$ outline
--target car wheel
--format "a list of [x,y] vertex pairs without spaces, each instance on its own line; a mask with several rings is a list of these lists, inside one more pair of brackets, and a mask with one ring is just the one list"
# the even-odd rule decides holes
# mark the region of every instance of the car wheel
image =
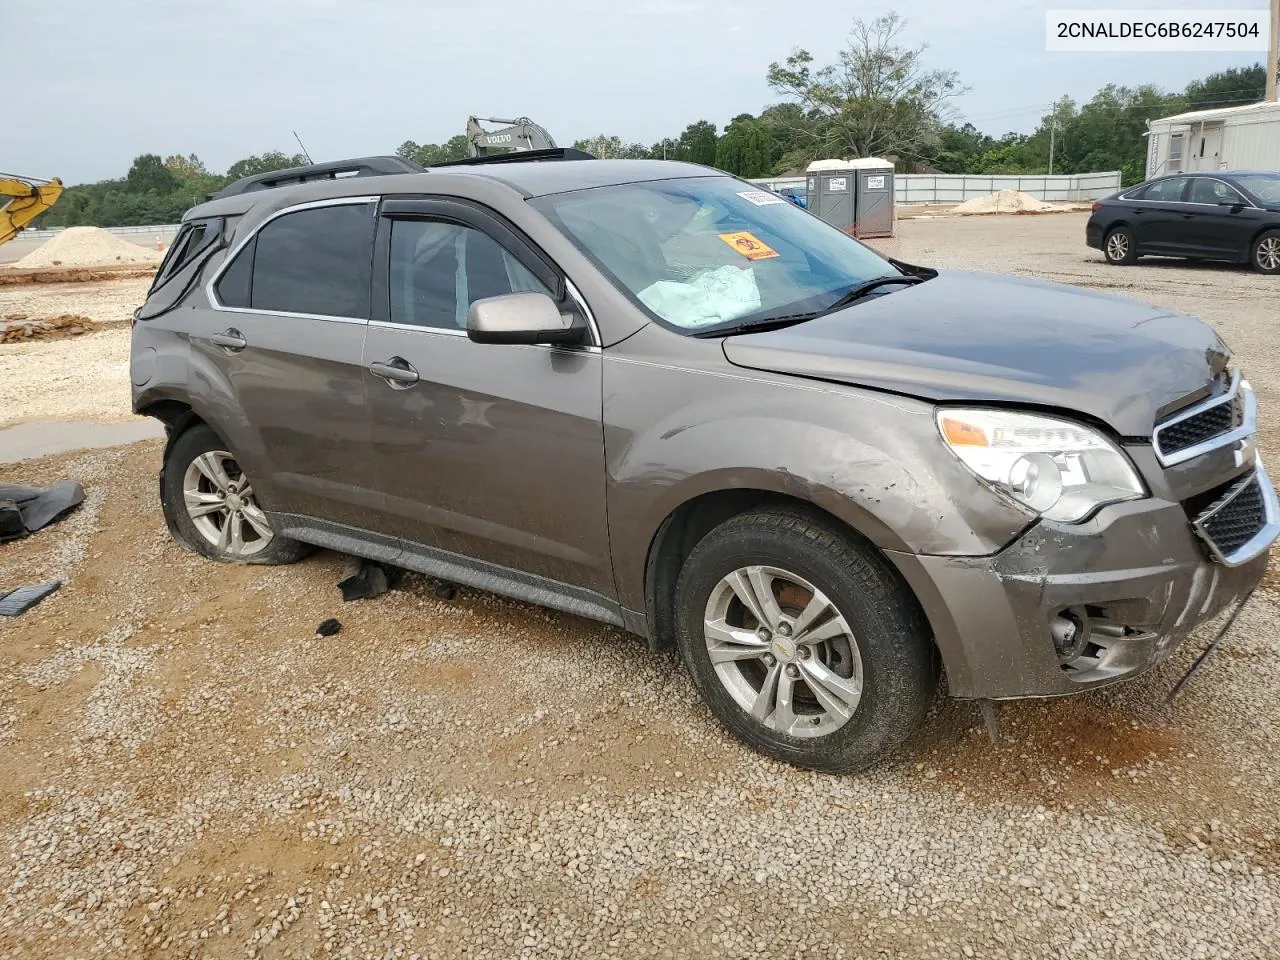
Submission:
[[1126,227],[1117,227],[1106,235],[1103,245],[1104,256],[1109,263],[1116,265],[1128,265],[1133,263],[1137,260],[1136,247],[1132,232]]
[[714,529],[693,549],[680,574],[675,595],[678,645],[697,688],[715,716],[738,738],[768,756],[817,771],[843,773],[865,768],[898,748],[928,709],[936,683],[935,653],[926,623],[905,586],[874,551],[832,531],[820,521],[798,512],[771,511],[743,514]]
[[276,533],[259,505],[251,483],[223,442],[211,428],[202,424],[188,429],[170,444],[161,473],[160,484],[163,511],[171,533],[185,548],[214,560],[235,563],[278,564],[296,561],[306,553],[305,545]]
[[1280,273],[1280,230],[1270,230],[1260,235],[1253,245],[1250,260],[1253,267],[1260,272],[1266,274],[1273,274]]

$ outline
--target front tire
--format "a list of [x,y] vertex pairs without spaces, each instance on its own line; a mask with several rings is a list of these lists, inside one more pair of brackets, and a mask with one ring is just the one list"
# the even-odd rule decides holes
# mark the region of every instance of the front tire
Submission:
[[795,765],[828,773],[848,773],[864,769],[898,749],[927,711],[936,685],[935,652],[924,619],[904,585],[876,552],[803,513],[780,510],[743,514],[714,529],[693,549],[680,574],[675,597],[678,645],[695,684],[711,711],[734,735],[759,752]]
[[1136,245],[1132,231],[1128,228],[1121,226],[1109,231],[1103,240],[1103,250],[1104,256],[1108,263],[1115,265],[1130,265],[1136,262],[1137,258]]
[[161,501],[168,528],[177,541],[188,550],[217,561],[231,563],[278,564],[294,562],[306,553],[305,545],[277,533],[258,503],[251,482],[219,436],[208,425],[200,424],[185,431],[169,445],[161,475]]
[[1280,273],[1280,230],[1269,230],[1260,235],[1251,247],[1250,262],[1254,269],[1265,274],[1275,274]]

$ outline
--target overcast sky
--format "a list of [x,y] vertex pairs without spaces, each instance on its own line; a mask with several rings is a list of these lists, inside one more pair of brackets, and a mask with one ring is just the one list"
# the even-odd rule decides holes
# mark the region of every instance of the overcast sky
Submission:
[[898,0],[880,5],[819,0],[790,3],[773,0],[463,0],[214,0],[4,0],[8,125],[0,143],[0,170],[81,182],[123,175],[137,153],[196,153],[215,172],[250,154],[295,148],[290,130],[298,129],[315,160],[392,152],[405,139],[437,143],[463,131],[466,116],[528,116],[545,126],[562,145],[600,132],[650,144],[702,118],[722,126],[739,112],[754,112],[777,99],[764,82],[768,64],[803,46],[825,63],[842,44],[853,14],[869,18],[895,9],[909,19],[907,41],[928,44],[928,66],[956,70],[969,90],[955,103],[962,115],[987,132],[1030,131],[1048,103],[1063,93],[1085,101],[1101,84],[1154,82],[1174,90],[1211,71],[1258,62],[1264,54],[1197,53],[1071,54],[1045,52],[1044,14],[1049,8],[1266,8],[1262,0],[1130,0],[1126,2],[1003,0]]

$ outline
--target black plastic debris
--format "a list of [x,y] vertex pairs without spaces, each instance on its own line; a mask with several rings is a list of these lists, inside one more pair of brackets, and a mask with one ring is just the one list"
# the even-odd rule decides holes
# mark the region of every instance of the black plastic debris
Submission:
[[445,600],[452,600],[456,593],[456,587],[450,583],[440,581],[435,583],[433,589],[436,596]]
[[0,616],[13,617],[20,616],[60,588],[62,581],[54,580],[33,585],[23,586],[11,591],[0,593]]
[[344,601],[374,598],[387,592],[389,588],[388,572],[377,562],[361,558],[351,558],[338,585]]
[[86,493],[80,484],[69,480],[63,480],[46,489],[7,484],[0,484],[0,542],[19,539],[37,531],[57,520],[82,503]]
[[322,637],[328,637],[336,635],[342,629],[342,625],[337,619],[329,618],[320,623],[316,630],[316,635]]

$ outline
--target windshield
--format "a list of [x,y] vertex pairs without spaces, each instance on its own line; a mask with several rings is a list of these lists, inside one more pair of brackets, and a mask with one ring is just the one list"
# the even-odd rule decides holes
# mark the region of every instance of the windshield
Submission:
[[1235,181],[1241,186],[1248,190],[1265,203],[1280,203],[1280,175],[1272,174],[1247,174],[1234,177]]
[[655,181],[581,190],[537,198],[530,202],[606,272],[613,282],[662,322],[678,330],[691,332],[730,321],[751,321],[820,311],[840,300],[852,288],[874,278],[900,274],[886,259],[780,196],[729,177],[718,176]]

